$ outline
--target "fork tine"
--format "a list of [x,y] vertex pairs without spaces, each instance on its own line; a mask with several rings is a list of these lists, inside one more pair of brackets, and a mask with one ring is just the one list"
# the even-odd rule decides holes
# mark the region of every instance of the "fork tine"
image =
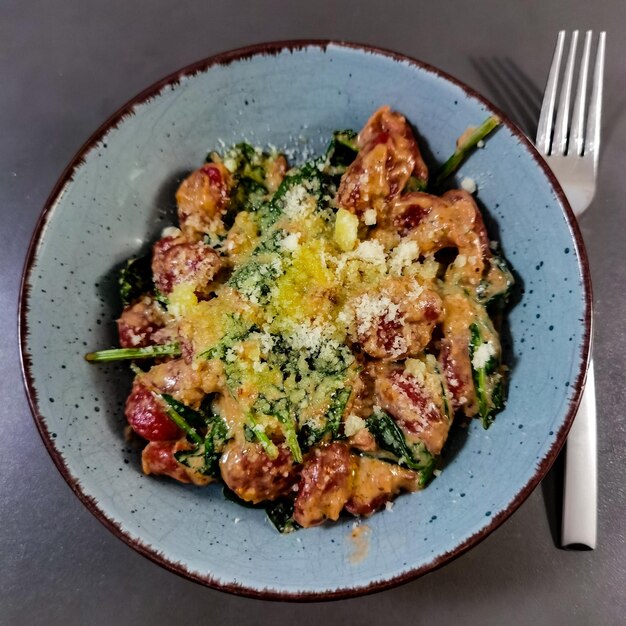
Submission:
[[583,153],[584,141],[584,131],[585,111],[590,51],[592,35],[592,31],[588,30],[586,33],[581,61],[577,91],[575,99],[572,121],[572,130],[569,147],[568,154],[575,154],[580,157]]
[[585,142],[585,154],[593,155],[594,165],[596,165],[598,159],[600,143],[600,132],[602,103],[603,81],[605,50],[606,34],[604,31],[600,33],[597,50],[592,91],[589,110],[588,119],[587,130]]
[[555,133],[551,154],[565,154],[567,148],[569,124],[569,117],[574,66],[576,52],[578,39],[578,30],[574,30],[571,37],[569,50],[559,101],[556,118]]
[[543,100],[539,119],[535,144],[544,155],[548,155],[550,151],[551,137],[554,109],[558,84],[558,80],[565,34],[565,30],[558,33],[557,41],[551,67],[549,73]]

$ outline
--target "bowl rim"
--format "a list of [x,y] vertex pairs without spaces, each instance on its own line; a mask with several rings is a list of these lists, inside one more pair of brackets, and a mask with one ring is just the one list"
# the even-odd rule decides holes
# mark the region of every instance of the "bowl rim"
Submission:
[[[18,304],[18,332],[22,375],[27,397],[36,426],[46,448],[57,468],[74,493],[94,516],[115,535],[138,552],[164,568],[193,581],[218,590],[257,599],[292,601],[313,601],[342,599],[360,596],[388,589],[413,580],[439,568],[465,553],[484,539],[512,515],[528,497],[552,466],[565,442],[581,399],[589,363],[592,326],[592,296],[590,272],[586,251],[578,223],[561,186],[543,158],[521,129],[496,106],[472,88],[439,68],[395,51],[366,44],[330,39],[296,39],[259,43],[216,54],[187,65],[157,81],[130,99],[101,124],[78,150],[63,171],[47,199],[33,231],[23,269]],[[268,588],[263,589],[232,583],[224,583],[215,578],[190,571],[183,563],[168,559],[154,547],[130,536],[121,523],[108,515],[100,508],[96,499],[82,490],[78,477],[73,476],[56,447],[39,409],[27,342],[31,271],[42,241],[45,228],[63,191],[73,180],[74,172],[85,163],[84,157],[106,134],[135,113],[134,109],[160,94],[165,87],[176,85],[183,78],[202,73],[217,65],[225,65],[259,56],[275,56],[283,52],[315,48],[326,51],[328,47],[359,51],[405,63],[432,74],[462,89],[465,95],[478,101],[492,113],[496,115],[526,150],[543,172],[554,191],[564,213],[579,260],[585,309],[583,319],[584,329],[579,370],[574,383],[570,387],[573,391],[563,423],[558,431],[554,442],[528,482],[515,496],[504,510],[491,518],[489,524],[450,551],[436,557],[431,562],[383,580],[377,580],[365,585],[349,586],[323,591],[285,591]]]

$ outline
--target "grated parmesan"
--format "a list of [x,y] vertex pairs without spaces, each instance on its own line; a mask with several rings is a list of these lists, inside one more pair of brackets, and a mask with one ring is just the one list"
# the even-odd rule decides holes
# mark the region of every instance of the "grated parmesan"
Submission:
[[423,383],[426,371],[426,367],[425,363],[418,359],[410,358],[405,361],[405,372],[409,374],[415,378],[418,382]]
[[472,365],[476,370],[484,368],[492,357],[495,355],[495,349],[494,345],[490,342],[486,342],[478,346],[474,353],[472,360]]
[[475,180],[468,177],[462,178],[461,184],[462,189],[471,194],[474,194],[477,190],[477,186]]
[[283,211],[286,216],[291,219],[296,219],[305,216],[311,207],[311,197],[307,189],[304,185],[300,184],[301,185],[295,185],[286,191],[283,198]]
[[168,226],[163,229],[161,233],[161,237],[163,238],[170,237],[179,237],[182,233],[182,232],[179,228],[172,226]]
[[374,226],[377,222],[377,217],[375,209],[369,209],[364,212],[363,216],[363,220],[364,224],[368,226]]
[[370,240],[361,242],[353,253],[353,257],[369,262],[376,265],[385,265],[386,261],[386,257],[383,245],[378,240]]
[[399,306],[395,303],[387,296],[377,297],[366,294],[356,300],[355,309],[355,313],[357,324],[357,332],[359,336],[364,336],[376,325],[381,321],[392,322],[398,319],[399,313]]
[[419,248],[417,242],[413,241],[403,241],[392,251],[389,262],[389,268],[390,274],[401,275],[405,267],[409,266],[419,255]]
[[281,242],[281,247],[287,251],[294,252],[298,248],[301,235],[300,233],[291,233],[284,238]]
[[352,414],[349,415],[344,424],[344,433],[347,437],[351,437],[366,427],[366,422],[360,417],[356,415]]

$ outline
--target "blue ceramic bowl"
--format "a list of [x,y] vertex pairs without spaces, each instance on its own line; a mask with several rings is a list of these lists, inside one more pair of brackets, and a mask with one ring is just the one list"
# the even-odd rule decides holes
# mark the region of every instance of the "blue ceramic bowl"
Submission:
[[365,522],[369,532],[354,541],[352,519],[283,536],[276,533],[259,510],[246,509],[224,499],[218,486],[199,489],[140,474],[139,454],[124,441],[123,403],[131,382],[127,367],[87,365],[82,356],[87,350],[115,344],[116,305],[111,269],[143,247],[173,220],[173,194],[180,176],[200,165],[209,150],[243,140],[303,151],[321,151],[334,128],[360,128],[374,110],[385,103],[405,114],[417,127],[427,157],[442,162],[468,125],[477,124],[496,109],[470,89],[431,67],[385,51],[341,43],[295,42],[247,48],[203,61],[161,81],[130,102],[95,133],[65,171],[47,203],[35,233],[25,269],[21,305],[21,335],[24,375],[33,413],[45,443],[60,471],[82,501],[105,525],[135,549],[169,569],[210,586],[252,596],[289,599],[343,597],[386,588],[434,569],[478,543],[520,505],[548,470],[565,439],[580,397],[588,356],[590,328],[589,275],[579,232],[562,192],[532,145],[509,121],[462,168],[460,175],[474,177],[493,232],[519,277],[517,302],[509,314],[511,382],[508,405],[487,432],[475,421],[466,436],[452,437],[443,473],[423,492],[398,498],[392,510],[380,513]]

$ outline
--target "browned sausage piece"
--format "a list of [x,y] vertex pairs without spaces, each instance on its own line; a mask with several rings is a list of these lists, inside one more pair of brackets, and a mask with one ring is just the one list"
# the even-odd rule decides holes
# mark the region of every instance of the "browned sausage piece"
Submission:
[[166,441],[178,438],[181,433],[179,429],[170,419],[167,414],[162,400],[158,399],[150,388],[141,382],[137,377],[133,384],[132,390],[126,401],[125,414],[130,425],[137,434],[149,441]]
[[354,303],[357,337],[364,351],[372,357],[395,360],[419,354],[430,341],[434,327],[442,319],[443,305],[440,296],[433,290],[420,287],[415,280],[409,277],[387,279],[381,286],[380,291],[359,296]]
[[356,466],[356,459],[345,444],[334,442],[329,445],[315,448],[305,460],[302,470],[294,510],[294,520],[303,527],[308,527],[322,524],[326,519],[337,520],[341,511],[352,493]]
[[196,369],[182,358],[178,358],[154,365],[149,371],[140,376],[142,384],[161,393],[166,393],[171,395],[181,402],[193,408],[197,408],[206,394],[202,373],[200,369]]
[[194,235],[208,233],[222,235],[225,231],[223,217],[226,212],[232,184],[232,179],[228,170],[222,164],[208,163],[191,174],[182,182],[176,194],[176,198],[178,206],[178,215],[181,229],[188,235]]
[[400,369],[395,369],[386,375],[380,375],[376,380],[375,386],[377,398],[380,406],[392,416],[406,435],[408,441],[415,443],[422,441],[433,455],[439,454],[446,440],[450,426],[450,421],[442,409],[441,398],[435,398],[426,387],[414,376]]
[[478,407],[472,375],[471,363],[469,354],[470,332],[470,326],[475,321],[479,305],[461,292],[445,295],[445,306],[446,310],[442,328],[444,336],[440,345],[439,361],[447,384],[453,410],[463,409],[465,414],[470,417],[478,413]]
[[137,301],[125,307],[117,323],[120,347],[124,348],[143,347],[155,344],[154,336],[157,331],[164,327],[167,321],[167,316],[164,310],[154,298],[146,295],[142,297]]
[[403,116],[390,110],[389,106],[384,106],[374,113],[365,125],[358,138],[359,153],[342,177],[337,196],[338,205],[358,215],[371,208],[380,213],[386,202],[400,193],[413,175],[422,180],[427,180],[428,172],[410,127]]
[[221,266],[221,260],[219,254],[211,247],[202,242],[192,242],[182,237],[164,237],[153,246],[152,271],[155,284],[159,291],[164,294],[169,294],[177,284],[190,283],[197,291],[202,291],[218,272]]
[[297,472],[289,449],[284,445],[278,445],[279,453],[277,459],[270,459],[258,443],[241,443],[233,440],[227,444],[220,459],[220,467],[222,478],[227,486],[242,499],[256,504],[263,501],[275,499],[288,493],[297,479]]
[[394,199],[390,207],[392,223],[399,234],[415,241],[422,254],[431,254],[448,247],[457,248],[459,256],[456,263],[448,269],[467,284],[476,285],[483,276],[486,266],[485,262],[491,255],[488,236],[481,214],[471,194],[461,190],[450,190],[440,197],[420,192],[408,193]]
[[412,492],[418,489],[419,475],[415,472],[400,466],[365,456],[358,458],[358,464],[353,492],[345,508],[354,515],[370,515],[403,490]]

